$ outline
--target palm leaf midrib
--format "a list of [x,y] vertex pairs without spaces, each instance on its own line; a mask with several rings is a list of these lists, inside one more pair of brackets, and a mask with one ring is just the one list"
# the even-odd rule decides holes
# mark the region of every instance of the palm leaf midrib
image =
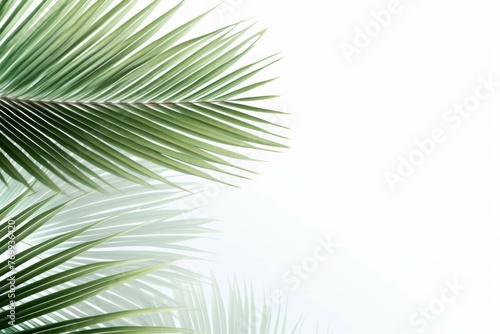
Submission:
[[0,101],[13,102],[23,102],[43,104],[56,105],[111,105],[115,106],[140,105],[184,105],[203,104],[226,103],[235,103],[239,101],[236,99],[225,99],[203,100],[195,100],[189,101],[185,100],[177,101],[115,101],[99,100],[101,101],[93,100],[55,100],[35,99],[25,98],[6,96],[0,96]]

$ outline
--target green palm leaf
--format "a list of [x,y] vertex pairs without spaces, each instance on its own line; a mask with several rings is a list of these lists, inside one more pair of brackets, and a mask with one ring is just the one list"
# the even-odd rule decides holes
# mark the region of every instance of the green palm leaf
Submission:
[[[137,1],[127,0],[117,2],[110,0],[89,1],[51,0],[4,1],[0,2],[0,151],[3,156],[0,163],[1,179],[6,175],[27,185],[27,181],[18,170],[23,170],[51,189],[58,189],[55,179],[80,188],[100,189],[105,182],[92,167],[146,185],[156,180],[166,183],[173,183],[145,166],[141,161],[149,161],[162,168],[214,180],[214,173],[227,173],[225,166],[234,167],[234,159],[247,159],[230,147],[273,150],[285,147],[280,142],[262,137],[271,133],[264,129],[270,124],[265,115],[276,111],[258,107],[255,102],[268,96],[252,96],[253,91],[270,80],[249,81],[258,73],[278,59],[274,56],[249,64],[238,64],[250,51],[263,33],[250,33],[250,27],[243,24],[230,25],[201,36],[189,37],[189,32],[207,13],[201,15],[179,26],[171,26],[170,20],[181,7],[182,3],[173,4],[171,9],[151,20],[151,14],[162,1],[158,0],[147,1],[139,11],[135,10]],[[170,27],[169,31],[157,37],[164,27]]]
[[[63,333],[80,329],[97,332],[103,327],[110,331],[144,333],[160,332],[167,333],[188,333],[175,325],[175,311],[179,309],[179,304],[166,294],[167,289],[174,289],[182,283],[199,279],[199,276],[172,263],[189,257],[195,251],[182,243],[209,232],[203,225],[204,221],[182,221],[175,218],[182,212],[164,208],[167,204],[170,208],[180,197],[175,188],[160,185],[157,191],[146,193],[143,187],[125,183],[122,193],[82,195],[74,191],[63,195],[52,192],[35,184],[32,188],[35,192],[28,191],[19,183],[8,180],[8,186],[0,187],[0,253],[2,257],[0,263],[0,331],[7,333]],[[14,221],[16,228],[14,234],[17,247],[13,269],[9,260],[9,221]],[[9,324],[10,300],[15,300],[15,325]],[[15,297],[8,297],[13,291],[7,279],[15,275]],[[134,206],[129,206],[131,201],[136,202],[141,196],[145,199]],[[157,217],[150,220],[145,211]],[[153,233],[160,237],[151,238]]]
[[59,194],[35,184],[29,192],[19,183],[8,180],[8,186],[0,187],[0,253],[6,259],[8,220],[15,220],[17,228],[15,235],[19,250],[16,256],[16,326],[9,326],[7,316],[9,309],[9,285],[6,279],[9,275],[8,261],[0,262],[0,331],[7,333],[66,333],[75,331],[93,333],[215,333],[254,334],[302,333],[302,321],[289,321],[284,308],[265,304],[260,307],[252,290],[233,283],[225,294],[212,276],[212,289],[207,289],[202,277],[174,263],[192,258],[201,251],[188,247],[185,242],[213,231],[204,227],[208,220],[184,220],[178,217],[185,211],[176,209],[176,203],[189,198],[168,185],[158,184],[154,191],[122,179],[114,181],[121,188],[120,192],[82,194],[75,190],[65,194]]
[[[186,284],[184,289],[176,289],[174,293],[175,299],[186,305],[197,305],[196,308],[178,312],[178,324],[185,328],[191,328],[205,334],[220,333],[243,334],[297,334],[304,333],[303,326],[304,320],[290,321],[283,306],[274,304],[264,296],[265,302],[258,302],[252,288],[242,287],[235,281],[229,284],[225,297],[221,286],[212,275],[209,287],[201,281]],[[331,333],[330,329],[320,331],[318,326],[316,333]]]

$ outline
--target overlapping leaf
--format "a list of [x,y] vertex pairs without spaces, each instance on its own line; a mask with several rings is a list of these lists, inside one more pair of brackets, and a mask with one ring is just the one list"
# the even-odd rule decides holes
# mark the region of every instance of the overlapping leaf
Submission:
[[[247,159],[230,147],[256,148],[274,150],[285,147],[270,136],[265,115],[276,112],[252,104],[266,96],[254,96],[253,91],[270,80],[252,81],[252,77],[277,60],[272,57],[248,64],[239,65],[263,33],[250,33],[251,28],[242,24],[231,25],[201,36],[190,37],[189,32],[207,13],[201,15],[182,25],[170,27],[170,20],[183,4],[173,2],[170,9],[153,18],[152,14],[163,0],[142,1],[142,9],[129,16],[139,1],[127,0],[120,1],[106,0],[93,1],[47,0],[4,1],[0,2],[0,136],[1,172],[21,182],[27,183],[18,170],[19,166],[49,188],[56,189],[55,177],[75,187],[100,189],[104,181],[98,178],[91,166],[141,184],[147,184],[154,180],[172,182],[143,166],[139,160],[148,161],[167,169],[214,180],[213,172],[227,173],[225,166],[234,166],[234,159]],[[166,26],[169,31],[157,36]]]
[[[77,196],[75,192],[62,195],[44,190],[40,193],[34,192],[40,188],[35,184],[29,192],[20,184],[9,180],[8,185],[0,189],[2,202],[0,208],[0,279],[0,331],[8,333],[63,333],[83,328],[114,327],[117,333],[127,332],[146,333],[154,332],[173,333],[186,333],[174,325],[174,313],[180,306],[163,291],[174,289],[183,282],[197,280],[199,276],[172,263],[187,257],[194,250],[182,245],[184,241],[200,236],[207,232],[202,221],[182,221],[176,217],[179,213],[173,204],[179,197],[178,192],[168,186],[146,193],[143,187],[129,184],[124,186],[121,193],[84,195]],[[14,260],[15,273],[10,267],[6,255],[9,250],[7,241],[10,236],[8,229],[9,221],[15,222],[14,236],[18,251]],[[15,300],[15,326],[9,325],[10,300]],[[15,297],[8,297],[12,292],[7,277],[15,275]]]
[[[209,286],[199,281],[194,283],[187,284],[184,290],[178,289],[174,291],[175,299],[187,305],[199,305],[196,309],[185,311],[179,311],[178,323],[187,328],[193,328],[199,332],[208,334],[217,333],[246,334],[302,334],[303,320],[295,321],[288,319],[284,306],[271,302],[271,297],[261,296],[263,300],[257,300],[258,296],[252,289],[245,286],[241,288],[236,281],[230,283],[228,291],[224,294],[216,279],[212,276]],[[331,329],[320,331],[318,326],[316,333],[331,334]]]

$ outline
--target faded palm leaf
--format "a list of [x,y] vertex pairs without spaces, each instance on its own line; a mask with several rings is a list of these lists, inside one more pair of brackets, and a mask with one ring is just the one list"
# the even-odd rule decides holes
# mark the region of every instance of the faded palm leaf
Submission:
[[[177,190],[167,186],[150,193],[147,202],[141,201],[142,205],[127,206],[130,200],[148,195],[139,185],[125,187],[126,194],[98,194],[77,196],[73,193],[62,196],[43,189],[38,193],[27,190],[17,182],[8,181],[8,186],[1,187],[0,226],[0,252],[2,259],[0,270],[0,331],[7,333],[63,333],[88,327],[89,333],[102,333],[113,327],[113,333],[182,333],[187,331],[176,328],[174,323],[175,311],[179,308],[179,304],[163,292],[175,288],[183,283],[199,279],[197,275],[172,263],[190,256],[194,250],[182,245],[184,241],[198,237],[209,231],[204,226],[204,221],[181,222],[175,218],[179,212],[162,208],[159,203],[172,205],[179,197]],[[18,249],[14,262],[15,272],[15,298],[9,298],[10,286],[6,279],[12,274],[7,257],[9,235],[8,231],[9,221],[15,221],[15,239]],[[16,300],[15,317],[15,326],[10,326],[8,317],[10,300]],[[151,220],[144,216],[144,212],[154,212],[155,219]],[[161,238],[150,238],[153,233]],[[103,326],[107,329],[96,329]]]
[[[7,333],[64,333],[76,331],[87,333],[204,333],[259,334],[304,333],[301,329],[302,321],[290,321],[282,307],[258,303],[253,290],[234,283],[224,293],[213,277],[211,281],[212,289],[208,288],[202,277],[176,264],[180,260],[185,261],[202,252],[187,246],[184,242],[214,232],[204,226],[209,220],[184,220],[177,217],[185,211],[176,209],[176,204],[183,196],[174,187],[159,184],[154,191],[124,180],[115,180],[122,192],[82,194],[74,190],[65,194],[59,194],[35,184],[30,191],[20,184],[9,180],[8,185],[0,188],[0,232],[1,255],[7,251],[6,226],[8,219],[14,219],[18,228],[16,234],[20,252],[16,258],[16,302],[16,327],[8,326],[8,320],[0,323],[0,331]],[[0,315],[5,315],[8,310],[8,285],[5,279],[9,274],[7,264],[2,261],[0,275]]]
[[201,15],[156,38],[157,33],[167,24],[183,3],[173,2],[171,9],[150,21],[151,14],[162,1],[158,0],[147,1],[142,9],[131,15],[138,1],[88,0],[36,0],[16,1],[0,0],[0,152],[5,157],[0,160],[1,179],[3,173],[27,185],[19,167],[53,190],[57,188],[56,177],[71,186],[100,189],[104,182],[91,166],[146,186],[156,179],[167,184],[171,182],[143,165],[138,159],[172,170],[213,180],[213,172],[225,173],[223,166],[234,166],[233,159],[247,159],[230,147],[258,148],[272,150],[285,147],[274,140],[264,139],[262,135],[271,133],[262,128],[269,124],[264,115],[277,112],[253,104],[269,96],[252,96],[254,89],[270,81],[248,81],[256,74],[277,60],[274,56],[250,64],[238,65],[240,61],[252,48],[263,33],[251,34],[248,26],[240,24],[228,26],[201,36],[189,38],[188,33],[207,13]]
[[[174,293],[175,299],[186,305],[197,305],[196,308],[185,311],[178,311],[178,325],[185,328],[191,328],[199,332],[207,334],[223,333],[238,334],[296,334],[305,333],[302,329],[303,320],[291,321],[287,318],[286,311],[282,305],[276,305],[271,302],[271,298],[264,298],[265,302],[257,301],[253,289],[246,287],[240,287],[236,281],[230,283],[226,298],[217,280],[212,276],[209,287],[201,281],[186,284],[183,289],[176,289]],[[332,330],[320,331],[318,326],[316,334],[329,334]]]

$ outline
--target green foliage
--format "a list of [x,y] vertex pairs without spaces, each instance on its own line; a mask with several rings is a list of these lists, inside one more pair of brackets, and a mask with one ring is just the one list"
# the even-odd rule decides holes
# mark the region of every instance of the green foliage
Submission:
[[[172,183],[143,165],[137,158],[168,169],[213,180],[212,172],[227,173],[223,167],[234,166],[231,160],[247,158],[230,147],[259,148],[273,150],[285,147],[274,140],[264,139],[262,134],[271,134],[262,127],[270,124],[263,115],[277,112],[252,105],[253,101],[268,97],[262,96],[251,97],[251,92],[270,80],[251,82],[252,77],[277,60],[275,55],[250,64],[238,65],[240,61],[252,48],[263,33],[250,33],[251,26],[240,24],[231,25],[200,36],[190,37],[189,33],[208,13],[203,14],[179,26],[171,26],[170,20],[182,6],[182,1],[153,19],[151,15],[162,0],[148,1],[141,10],[132,12],[138,1],[126,0],[122,1],[104,0],[95,1],[49,0],[2,1],[0,6],[0,151],[4,158],[0,162],[0,170],[12,178],[28,185],[18,169],[21,168],[47,187],[57,189],[55,177],[74,187],[100,189],[105,181],[97,177],[91,166],[146,186],[153,180]],[[170,27],[169,31],[157,37],[163,27]]]
[[[0,252],[3,260],[0,264],[0,330],[7,333],[64,333],[82,328],[94,329],[103,324],[108,328],[119,327],[124,331],[134,323],[123,318],[149,315],[149,323],[165,333],[180,333],[188,332],[169,325],[173,323],[173,315],[165,316],[180,308],[177,303],[160,291],[177,286],[183,282],[199,279],[198,275],[176,266],[174,262],[188,257],[194,251],[181,243],[209,232],[201,221],[184,221],[176,218],[181,212],[158,207],[159,203],[173,205],[179,198],[178,192],[170,187],[147,193],[141,186],[130,186],[126,193],[79,195],[72,193],[65,195],[51,194],[34,186],[38,192],[26,191],[19,183],[13,182],[0,190],[2,205],[0,209]],[[10,301],[14,302],[15,326],[9,325]],[[153,331],[142,326],[133,327],[136,333],[148,333]],[[143,212],[147,212],[157,218],[150,220]],[[148,202],[137,200],[148,195]],[[150,313],[162,313],[155,317]]]
[[[255,80],[256,75],[279,59],[275,55],[250,63],[242,62],[264,32],[252,33],[252,26],[244,23],[229,25],[202,35],[191,36],[190,31],[209,13],[204,13],[181,25],[174,25],[171,20],[185,1],[174,1],[169,11],[157,12],[162,0],[80,0],[0,0],[0,255],[0,333],[229,333],[233,334],[300,333],[300,322],[289,328],[284,310],[265,306],[258,309],[252,291],[232,285],[226,302],[215,280],[209,298],[199,275],[177,264],[181,260],[192,259],[202,253],[185,243],[210,232],[204,219],[185,220],[175,204],[186,195],[177,190],[188,187],[171,175],[192,175],[217,181],[216,174],[239,169],[235,176],[246,177],[250,172],[235,165],[235,161],[249,159],[234,148],[273,150],[285,148],[280,137],[265,129],[273,125],[266,117],[280,112],[261,107],[259,101],[275,97],[255,94],[255,90],[272,80]],[[10,300],[15,300],[15,326],[9,325]],[[13,235],[17,250],[13,261],[9,240]],[[7,279],[15,274],[15,297]],[[8,229],[14,221],[15,230]]]
[[[192,328],[204,333],[227,333],[250,334],[296,334],[300,333],[301,321],[290,327],[287,327],[288,323],[285,312],[280,305],[275,305],[266,298],[262,301],[257,301],[252,290],[246,287],[242,288],[235,282],[229,286],[228,294],[223,294],[217,282],[213,276],[210,283],[211,288],[206,288],[202,282],[187,284],[185,289],[175,291],[175,299],[186,305],[200,305],[198,309],[180,312],[179,321],[188,328]],[[223,295],[228,296],[226,301]]]

